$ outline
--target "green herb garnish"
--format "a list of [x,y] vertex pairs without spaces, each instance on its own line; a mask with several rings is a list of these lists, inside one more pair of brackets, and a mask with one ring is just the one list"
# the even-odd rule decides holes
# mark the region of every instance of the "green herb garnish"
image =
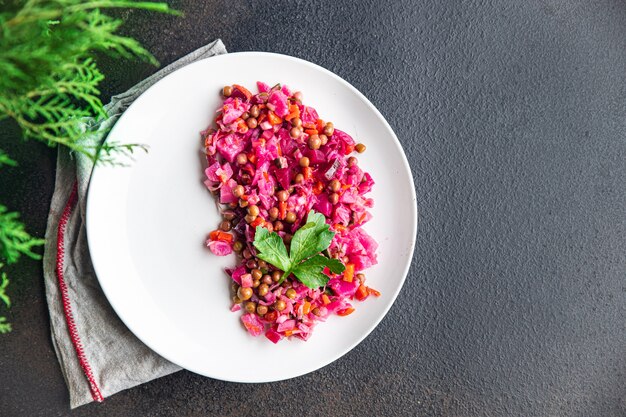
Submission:
[[[146,149],[142,144],[107,143],[94,146],[90,140],[89,130],[85,131],[85,116],[100,120],[107,115],[100,99],[99,85],[104,77],[96,62],[97,53],[103,53],[118,58],[136,57],[157,65],[156,60],[136,39],[119,34],[119,28],[128,15],[117,12],[118,18],[108,15],[106,11],[114,8],[139,9],[178,14],[163,3],[122,0],[0,0],[0,121],[13,123],[20,127],[25,139],[36,139],[50,146],[64,145],[74,152],[84,154],[94,162],[116,165],[124,165],[117,160],[130,156],[135,149]],[[16,214],[0,203],[0,266],[14,264],[23,256],[40,259],[35,250],[44,241],[29,235]],[[0,306],[11,304],[6,290],[9,282],[5,272],[0,272]],[[16,162],[0,149],[0,166],[16,166]],[[0,316],[0,334],[12,330],[5,317]]]
[[[0,272],[0,299],[7,307],[11,307],[11,301],[6,293],[6,289],[9,283],[9,281],[5,272]],[[6,317],[0,317],[0,334],[7,333],[11,331],[11,324],[6,322]],[[0,269],[4,266],[1,262],[0,264]]]
[[338,260],[324,256],[320,253],[328,248],[335,234],[325,222],[325,218],[322,214],[310,211],[308,215],[306,224],[296,231],[291,242],[289,253],[281,237],[276,232],[271,232],[258,225],[256,229],[255,239],[253,243],[257,250],[257,257],[284,271],[281,281],[292,273],[306,286],[314,289],[326,285],[329,279],[328,275],[322,273],[327,266],[331,272],[338,274],[345,270],[345,266]]

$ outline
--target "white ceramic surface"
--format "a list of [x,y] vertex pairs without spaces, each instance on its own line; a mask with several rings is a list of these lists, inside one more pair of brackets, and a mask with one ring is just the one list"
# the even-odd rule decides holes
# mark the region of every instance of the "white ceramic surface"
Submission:
[[[165,358],[191,371],[218,379],[241,382],[266,382],[292,378],[315,370],[341,357],[366,337],[385,316],[403,285],[414,249],[417,221],[416,199],[409,166],[397,138],[383,117],[365,97],[343,79],[316,65],[296,58],[268,53],[249,52],[221,55],[191,64],[167,76],[144,93],[122,116],[107,140],[148,144],[150,149],[127,168],[98,167],[92,176],[87,203],[87,227],[89,244],[96,273],[107,298],[124,323],[146,344]],[[367,283],[382,293],[381,297],[355,303],[356,311],[348,317],[333,317],[317,326],[309,341],[285,340],[275,346],[264,337],[252,338],[240,324],[240,312],[230,313],[229,279],[222,268],[235,265],[235,256],[215,257],[203,245],[208,232],[215,229],[220,220],[213,198],[203,185],[204,162],[199,132],[209,125],[220,102],[219,92],[223,85],[237,83],[256,91],[257,79],[272,84],[280,82],[303,92],[305,102],[317,109],[322,119],[329,120],[367,146],[367,151],[358,157],[362,168],[371,173],[376,183],[370,196],[374,198],[373,220],[364,227],[379,243],[378,264],[367,271]]]

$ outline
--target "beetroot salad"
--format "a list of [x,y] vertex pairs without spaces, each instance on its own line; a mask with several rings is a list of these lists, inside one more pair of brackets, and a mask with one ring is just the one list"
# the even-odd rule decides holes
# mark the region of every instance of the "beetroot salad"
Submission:
[[244,310],[240,320],[253,337],[263,334],[275,344],[285,337],[309,338],[317,322],[324,321],[331,315],[347,316],[354,311],[353,300],[363,301],[371,295],[380,296],[379,292],[367,286],[364,271],[377,263],[376,255],[377,243],[361,227],[371,219],[370,209],[374,201],[366,196],[375,184],[370,175],[362,170],[355,154],[366,151],[365,145],[355,142],[351,136],[321,119],[315,109],[304,104],[302,94],[279,84],[272,87],[259,81],[257,95],[240,85],[225,86],[222,92],[223,102],[218,110],[215,125],[202,132],[208,165],[205,184],[218,200],[223,218],[217,229],[210,233],[206,245],[218,257],[237,252],[238,265],[226,271],[232,280],[233,302],[231,311]]

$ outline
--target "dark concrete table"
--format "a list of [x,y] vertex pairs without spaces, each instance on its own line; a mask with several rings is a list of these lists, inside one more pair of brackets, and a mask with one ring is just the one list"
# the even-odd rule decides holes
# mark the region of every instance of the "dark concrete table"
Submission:
[[[404,289],[386,319],[362,344],[338,361],[321,370],[295,380],[261,385],[243,385],[212,380],[184,371],[108,398],[104,404],[90,404],[70,414],[75,416],[184,415],[304,415],[609,416],[626,415],[626,35],[626,3],[615,1],[468,1],[455,5],[447,1],[280,1],[266,2],[181,0],[172,3],[187,14],[184,18],[163,17],[141,12],[122,12],[129,22],[124,30],[143,41],[164,64],[220,36],[231,51],[260,50],[283,53],[311,60],[341,75],[369,97],[393,125],[411,161],[421,216],[414,262]],[[16,330],[0,339],[0,416],[53,416],[69,414],[66,389],[51,346],[40,263],[26,261],[10,270],[14,306],[9,314]],[[33,232],[42,235],[53,184],[55,152],[36,143],[14,144],[19,132],[6,122],[0,130],[0,145],[18,159],[21,167],[1,172],[0,200],[20,211]],[[104,59],[104,97],[120,92],[156,70],[150,66]]]

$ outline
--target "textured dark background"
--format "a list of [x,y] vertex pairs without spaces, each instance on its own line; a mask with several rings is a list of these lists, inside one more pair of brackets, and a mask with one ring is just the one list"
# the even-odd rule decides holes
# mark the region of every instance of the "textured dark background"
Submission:
[[[413,1],[225,1],[184,0],[171,3],[186,13],[184,19],[139,12],[121,12],[128,22],[123,30],[144,42],[165,64],[220,36],[230,51],[260,50],[284,53],[319,63],[354,84],[381,110],[399,136],[412,166],[421,215],[413,266],[399,299],[379,327],[353,351],[324,369],[294,380],[262,385],[243,385],[212,380],[183,371],[69,413],[65,386],[51,345],[40,263],[25,261],[11,269],[14,333],[0,337],[0,416],[259,415],[595,416],[626,416],[626,4],[622,1]],[[35,143],[19,144],[17,130],[7,123],[0,125],[0,145],[20,162],[20,168],[3,170],[0,180],[0,200],[23,213],[24,220],[37,235],[43,235],[53,184],[55,152]],[[129,87],[156,70],[141,64],[101,59],[108,77],[103,86],[105,98]]]

